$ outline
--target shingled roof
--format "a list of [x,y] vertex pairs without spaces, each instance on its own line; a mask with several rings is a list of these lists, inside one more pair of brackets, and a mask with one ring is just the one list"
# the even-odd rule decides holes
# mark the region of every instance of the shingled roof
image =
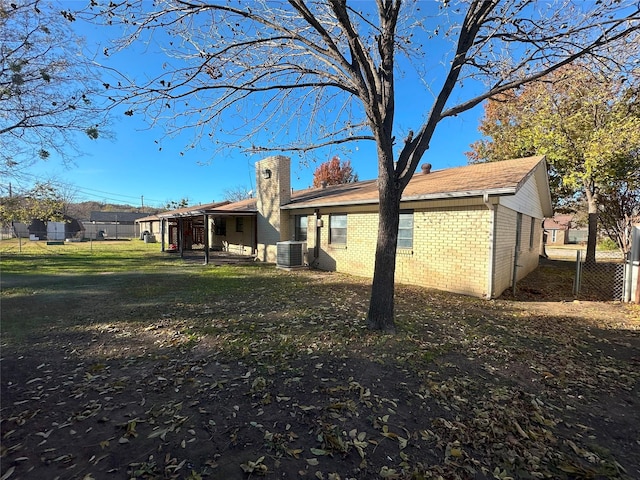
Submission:
[[[516,193],[524,183],[534,172],[537,165],[544,161],[543,155],[489,163],[477,164],[434,171],[427,173],[416,173],[405,189],[402,201],[454,198],[488,195],[511,195]],[[376,180],[363,181],[319,188],[301,190],[292,193],[290,201],[281,207],[285,209],[293,209],[328,206],[377,204],[379,200]],[[156,217],[169,218],[207,214],[212,215],[255,215],[257,211],[256,198],[250,198],[236,202],[220,202],[189,207],[160,213]]]
[[224,201],[220,202],[216,202],[185,207],[177,209],[167,211],[156,214],[158,218],[166,218],[181,217],[197,215],[201,214],[209,210],[217,208],[226,205],[230,203],[229,201]]
[[256,198],[249,198],[240,201],[231,203],[212,210],[206,213],[214,214],[219,213],[221,214],[224,213],[232,214],[243,213],[257,213],[257,202]]
[[[406,187],[402,197],[402,201],[439,199],[461,197],[480,196],[484,194],[495,195],[504,195],[515,194],[534,171],[536,166],[544,161],[544,155],[524,158],[445,169],[428,173],[416,173]],[[290,202],[282,207],[288,209],[327,206],[367,204],[377,204],[379,200],[376,180],[365,181],[300,191],[293,194]]]

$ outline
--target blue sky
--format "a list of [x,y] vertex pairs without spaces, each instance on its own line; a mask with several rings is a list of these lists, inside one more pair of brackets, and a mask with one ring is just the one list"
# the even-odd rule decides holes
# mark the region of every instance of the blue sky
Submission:
[[[236,152],[221,156],[203,142],[194,150],[185,150],[184,146],[191,142],[192,136],[187,132],[176,138],[168,138],[160,127],[150,128],[139,115],[125,116],[122,111],[115,114],[111,128],[116,138],[92,140],[79,138],[79,146],[84,155],[76,158],[73,165],[65,168],[56,157],[37,164],[30,170],[34,178],[45,179],[53,177],[74,186],[77,191],[76,200],[91,200],[140,206],[143,201],[145,206],[160,207],[168,201],[188,198],[191,205],[223,200],[225,189],[241,186],[251,190],[255,183],[254,163],[266,155],[249,155]],[[476,128],[483,108],[479,106],[457,117],[443,120],[438,126],[429,149],[424,156],[422,163],[430,162],[435,170],[467,164],[464,153],[472,142],[481,137]],[[343,160],[349,160],[361,180],[375,178],[377,174],[377,162],[374,143],[350,145],[345,153],[327,150],[313,152],[305,156],[307,166],[299,163],[296,156],[292,154],[292,187],[297,190],[311,186],[314,167],[320,162],[327,160],[336,152]],[[405,82],[399,77],[396,86],[398,99],[397,122],[416,130],[420,119],[431,106],[418,82],[410,81],[410,74]],[[138,49],[110,57],[110,64],[132,75],[137,75],[157,67],[163,59],[152,51]],[[86,38],[88,51],[100,51],[108,44],[108,32],[103,28],[75,22],[74,27]]]

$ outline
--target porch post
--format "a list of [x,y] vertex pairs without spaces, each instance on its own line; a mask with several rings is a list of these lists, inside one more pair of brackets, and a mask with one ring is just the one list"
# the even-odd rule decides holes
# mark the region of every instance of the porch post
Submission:
[[204,245],[204,265],[208,265],[209,263],[209,215],[205,213],[204,216],[204,241],[203,239]]
[[178,247],[180,255],[180,257],[184,257],[184,230],[183,232],[184,225],[183,218],[181,217],[179,218],[178,219],[178,230],[177,234],[178,238]]
[[252,255],[256,258],[258,254],[258,215],[256,215],[253,219],[253,227],[254,227],[253,231],[254,235],[253,242],[253,250]]
[[161,246],[161,251],[165,253],[165,219],[161,217],[160,222],[160,228]]

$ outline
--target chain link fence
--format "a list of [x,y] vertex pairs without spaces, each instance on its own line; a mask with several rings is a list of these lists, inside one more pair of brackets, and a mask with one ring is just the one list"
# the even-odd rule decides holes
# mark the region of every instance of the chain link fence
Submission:
[[601,251],[597,252],[596,262],[587,262],[584,252],[578,250],[576,260],[576,271],[573,290],[574,296],[585,300],[600,301],[623,301],[625,275],[626,269],[626,262],[622,253],[618,251],[605,252]]
[[77,262],[78,256],[91,255],[107,257],[111,257],[115,254],[130,254],[130,258],[144,258],[145,253],[156,254],[162,254],[160,243],[147,243],[138,239],[87,240],[81,241],[32,241],[20,237],[0,240],[0,257],[4,260],[11,260],[14,256],[31,257],[36,261],[43,258],[52,257],[69,257],[70,262],[75,258]]

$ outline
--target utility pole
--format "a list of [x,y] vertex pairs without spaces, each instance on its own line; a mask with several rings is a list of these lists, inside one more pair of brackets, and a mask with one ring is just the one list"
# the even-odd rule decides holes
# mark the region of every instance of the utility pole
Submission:
[[141,212],[144,212],[144,197],[145,196],[141,195]]
[[[15,231],[15,227],[14,223],[13,216],[15,213],[12,213],[11,222],[11,233],[12,235],[16,233]],[[10,200],[12,197],[12,184],[13,183],[9,182],[9,189],[8,193]],[[20,253],[21,251],[21,242],[20,244]]]

